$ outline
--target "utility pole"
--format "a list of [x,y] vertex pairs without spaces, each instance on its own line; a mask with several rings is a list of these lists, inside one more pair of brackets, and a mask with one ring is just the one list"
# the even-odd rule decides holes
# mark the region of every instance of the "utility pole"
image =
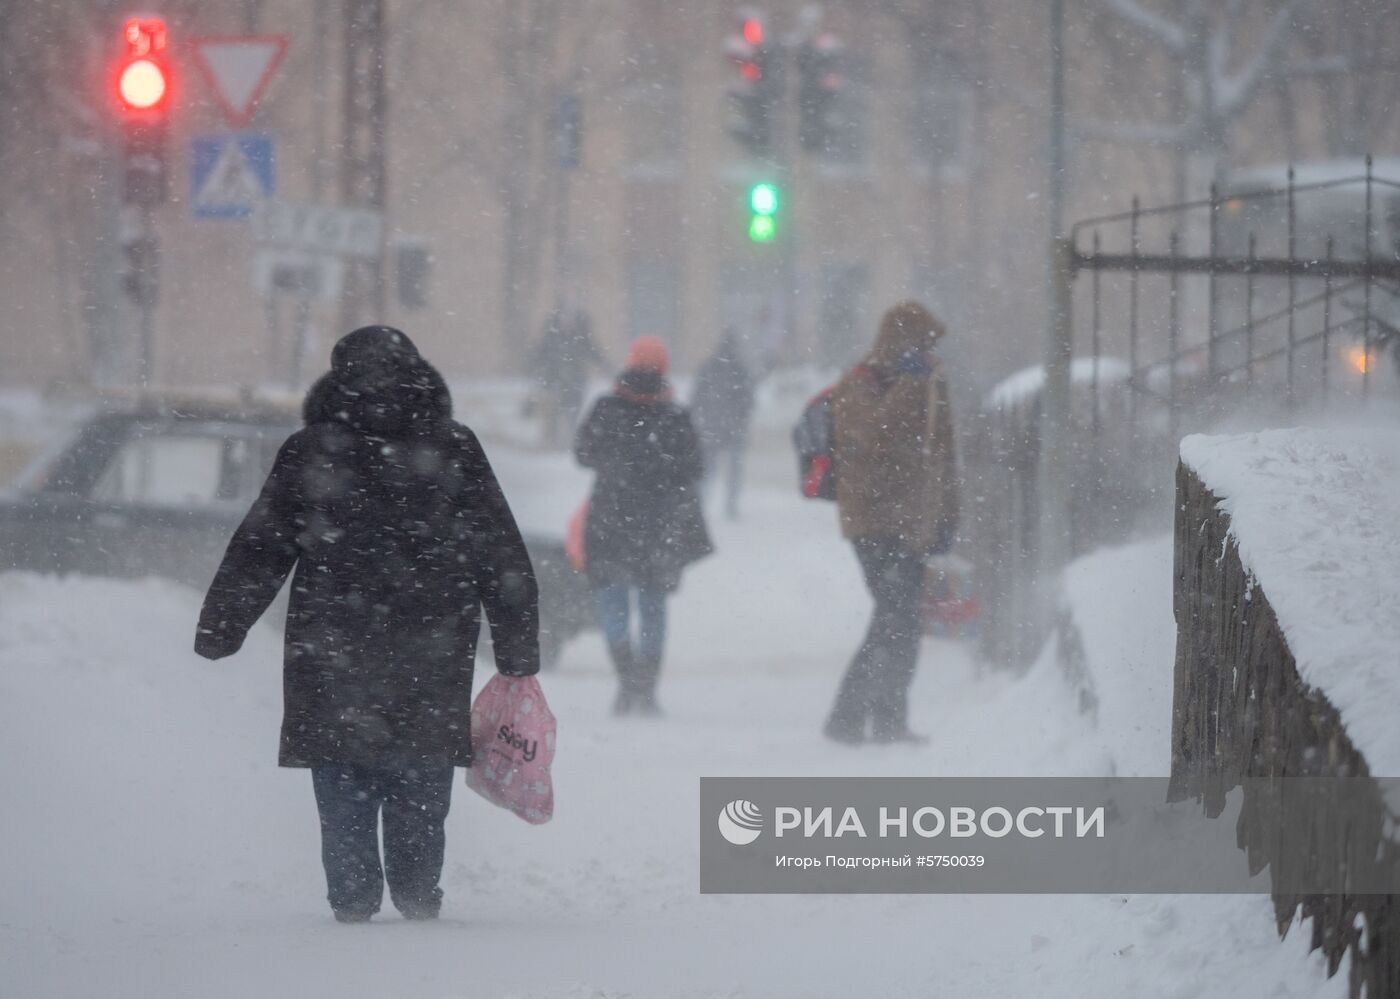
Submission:
[[[387,100],[385,74],[385,43],[384,0],[345,0],[346,15],[343,111],[344,129],[341,146],[341,199],[344,206],[371,209],[383,217],[386,207],[387,170],[386,161]],[[347,330],[369,322],[383,321],[385,308],[382,236],[380,253],[373,259],[347,261],[342,299],[342,327]],[[387,222],[381,226],[381,232],[387,232]]]
[[562,317],[567,307],[578,307],[567,290],[570,284],[568,246],[570,177],[581,165],[583,142],[583,107],[577,91],[577,73],[574,79],[557,95],[552,120],[555,182],[553,212],[554,283],[554,311]]
[[1038,474],[1040,501],[1039,534],[1042,583],[1046,584],[1068,561],[1071,555],[1070,492],[1068,478],[1072,344],[1071,285],[1073,274],[1072,247],[1065,241],[1063,225],[1066,161],[1065,134],[1065,107],[1064,0],[1050,0],[1049,9],[1050,73],[1050,106],[1048,144],[1046,312],[1043,404]]
[[312,59],[314,77],[312,94],[314,119],[312,130],[312,152],[311,169],[312,201],[322,204],[331,180],[331,165],[329,160],[327,128],[330,117],[330,96],[327,80],[330,69],[327,50],[327,42],[330,29],[330,0],[313,0],[313,18]]

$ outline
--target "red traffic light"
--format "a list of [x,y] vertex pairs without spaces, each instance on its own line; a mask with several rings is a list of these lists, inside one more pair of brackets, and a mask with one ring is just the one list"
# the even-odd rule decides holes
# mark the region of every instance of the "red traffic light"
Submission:
[[167,44],[167,29],[164,20],[157,18],[137,18],[129,18],[122,26],[122,41],[125,49],[124,58],[118,65],[116,87],[118,97],[125,108],[132,111],[158,111],[167,98],[170,90],[169,70],[162,57]]
[[167,38],[167,30],[164,20],[159,18],[130,18],[124,23],[122,33],[129,57],[137,58],[149,56],[160,53],[166,48]]
[[149,110],[157,107],[163,101],[168,89],[165,70],[153,60],[142,58],[128,63],[121,71],[118,83],[118,90],[122,101],[129,108],[135,110]]
[[764,31],[762,23],[758,18],[751,17],[743,19],[741,33],[747,43],[755,47],[761,47],[764,43]]

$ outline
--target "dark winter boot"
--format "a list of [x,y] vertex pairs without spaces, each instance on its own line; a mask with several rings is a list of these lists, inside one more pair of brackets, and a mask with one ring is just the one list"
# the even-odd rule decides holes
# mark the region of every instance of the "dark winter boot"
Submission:
[[845,745],[859,745],[865,741],[864,725],[858,726],[833,714],[826,723],[823,730],[824,735],[830,740]]
[[660,656],[655,654],[643,654],[638,656],[636,675],[637,680],[635,709],[638,714],[647,717],[660,717],[663,713],[657,701],[656,690],[659,678]]
[[872,707],[872,742],[895,744],[923,745],[929,742],[929,736],[911,731],[908,725],[908,693],[909,679],[902,677],[885,677],[885,683]]
[[875,732],[871,741],[888,744],[902,744],[919,746],[928,744],[930,740],[929,736],[912,731],[907,728],[902,729],[882,730]]
[[630,644],[626,643],[609,643],[609,650],[618,675],[619,685],[612,712],[616,717],[630,714],[636,702],[636,663]]
[[406,921],[427,921],[439,919],[440,907],[436,904],[411,904],[401,905],[395,904]]

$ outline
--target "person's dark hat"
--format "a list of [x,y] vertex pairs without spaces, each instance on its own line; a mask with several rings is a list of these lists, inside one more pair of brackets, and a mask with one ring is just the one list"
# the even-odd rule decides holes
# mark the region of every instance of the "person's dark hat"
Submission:
[[372,325],[357,329],[341,338],[332,350],[331,369],[343,375],[355,375],[391,367],[401,367],[420,358],[417,348],[404,332],[388,326]]

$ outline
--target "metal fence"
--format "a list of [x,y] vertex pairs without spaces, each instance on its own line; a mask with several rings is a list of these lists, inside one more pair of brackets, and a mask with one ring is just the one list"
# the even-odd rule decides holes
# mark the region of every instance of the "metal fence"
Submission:
[[1129,211],[1082,220],[1053,248],[1055,332],[1046,365],[1005,382],[987,399],[970,453],[969,478],[981,505],[971,530],[986,613],[982,635],[982,656],[994,662],[1025,664],[1042,643],[1050,617],[1051,587],[1039,585],[1077,555],[1149,528],[1168,529],[1177,446],[1183,433],[1226,425],[1248,427],[1286,420],[1305,410],[1332,409],[1396,391],[1400,347],[1400,179],[1378,177],[1369,158],[1360,172],[1302,181],[1291,167],[1279,187],[1223,183],[1200,201],[1145,209],[1135,198]]

